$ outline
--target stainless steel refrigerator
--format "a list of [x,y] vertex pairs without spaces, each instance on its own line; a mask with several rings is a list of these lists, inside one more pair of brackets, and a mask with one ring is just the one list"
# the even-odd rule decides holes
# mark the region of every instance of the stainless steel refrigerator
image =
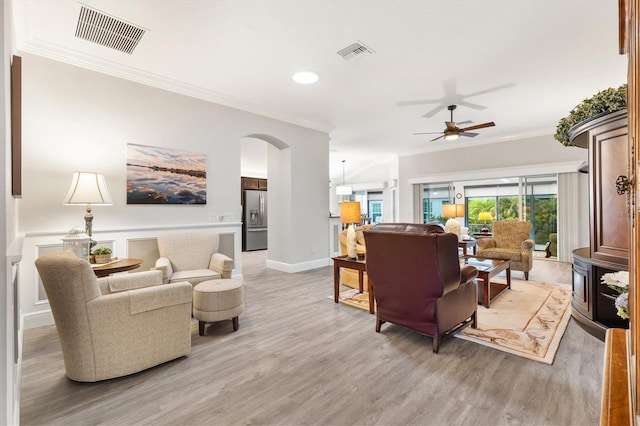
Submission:
[[258,190],[244,190],[243,195],[243,251],[262,250],[267,249],[267,192]]

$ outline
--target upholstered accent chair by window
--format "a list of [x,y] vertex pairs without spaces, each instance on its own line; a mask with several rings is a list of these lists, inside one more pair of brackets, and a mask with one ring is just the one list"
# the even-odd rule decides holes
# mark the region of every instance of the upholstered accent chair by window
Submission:
[[524,272],[525,280],[528,280],[529,272],[532,268],[533,264],[533,251],[535,243],[530,237],[530,233],[532,224],[526,221],[495,221],[492,226],[492,237],[480,238],[477,239],[478,248],[477,255],[481,257],[510,260],[511,271],[515,270]]
[[474,280],[478,274],[475,267],[467,265],[461,268],[458,253],[458,239],[453,233],[447,233],[439,226],[424,224],[382,224],[364,232],[367,243],[367,252],[366,263],[374,298],[376,303],[376,331],[380,332],[382,323],[390,322],[433,337],[433,352],[438,353],[441,339],[454,333],[469,325],[476,326],[476,313],[478,302],[477,289]]
[[76,257],[71,251],[57,251],[38,258],[35,263],[47,295],[62,349],[66,373],[71,380],[83,382],[93,382],[132,374],[188,354],[191,348],[191,318],[192,286],[186,282],[163,286],[160,271],[149,271],[127,274],[121,274],[98,279],[87,261]]
[[[348,286],[354,288],[359,288],[359,278],[358,271],[353,269],[341,268],[340,277],[342,285]],[[357,253],[360,254],[366,255],[366,246],[363,231],[370,229],[375,225],[363,225],[355,228],[357,245],[356,244]],[[338,238],[342,255],[347,255],[347,229],[344,229],[338,234]],[[365,271],[363,278],[363,290],[368,292],[368,277]]]
[[550,233],[549,236],[549,240],[546,245],[545,247],[545,251],[546,253],[545,257],[548,258],[552,256],[556,257],[557,255],[557,233]]
[[163,282],[168,283],[187,281],[191,283],[194,287],[201,282],[214,279],[231,278],[233,267],[233,259],[224,254],[218,252],[219,248],[219,234],[210,232],[184,233],[163,235],[157,237],[160,258],[156,261],[154,269],[162,271]]

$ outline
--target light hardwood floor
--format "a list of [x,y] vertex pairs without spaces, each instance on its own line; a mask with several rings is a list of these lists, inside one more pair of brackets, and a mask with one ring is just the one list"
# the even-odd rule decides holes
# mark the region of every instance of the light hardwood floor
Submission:
[[[360,424],[399,425],[597,425],[598,421],[604,344],[570,321],[553,365],[545,365],[459,339],[444,340],[438,355],[431,352],[431,338],[386,323],[381,333],[375,333],[375,319],[368,312],[332,302],[332,267],[327,267],[291,275],[265,268],[265,252],[251,252],[243,256],[246,292],[246,312],[240,316],[240,329],[234,333],[230,321],[209,325],[207,336],[199,337],[196,322],[192,328],[192,354],[131,376],[92,384],[74,383],[65,377],[62,357],[54,326],[24,331],[21,413],[22,425],[126,425],[143,424],[166,425],[345,425]],[[570,284],[571,266],[566,263],[536,259],[529,279]],[[513,276],[520,279],[523,273],[514,271]]]

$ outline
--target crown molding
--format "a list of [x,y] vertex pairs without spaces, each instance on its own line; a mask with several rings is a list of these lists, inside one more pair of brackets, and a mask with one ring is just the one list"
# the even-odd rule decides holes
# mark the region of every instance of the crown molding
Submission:
[[137,68],[123,65],[106,59],[84,54],[41,39],[31,39],[20,44],[17,50],[40,56],[112,76],[169,91],[224,106],[278,120],[310,129],[328,133],[333,130],[333,126],[292,117],[280,112],[208,89],[203,87],[190,84]]

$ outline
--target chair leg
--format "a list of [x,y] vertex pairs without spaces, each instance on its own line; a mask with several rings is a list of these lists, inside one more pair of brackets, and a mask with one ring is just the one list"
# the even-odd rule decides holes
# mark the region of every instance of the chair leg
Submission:
[[376,318],[376,332],[380,332],[381,326],[385,321],[379,320],[381,319]]
[[440,336],[437,336],[437,335],[433,337],[433,353],[437,354],[439,350],[440,340]]
[[202,321],[199,321],[199,334],[200,336],[204,336],[205,334],[205,326],[206,322]]
[[232,318],[233,330],[236,331],[238,330],[239,326],[239,320],[238,316]]
[[472,315],[471,318],[471,327],[475,329],[476,327],[477,329],[477,310],[475,310]]
[[524,272],[525,280],[528,280],[529,276],[529,273],[528,272]]

